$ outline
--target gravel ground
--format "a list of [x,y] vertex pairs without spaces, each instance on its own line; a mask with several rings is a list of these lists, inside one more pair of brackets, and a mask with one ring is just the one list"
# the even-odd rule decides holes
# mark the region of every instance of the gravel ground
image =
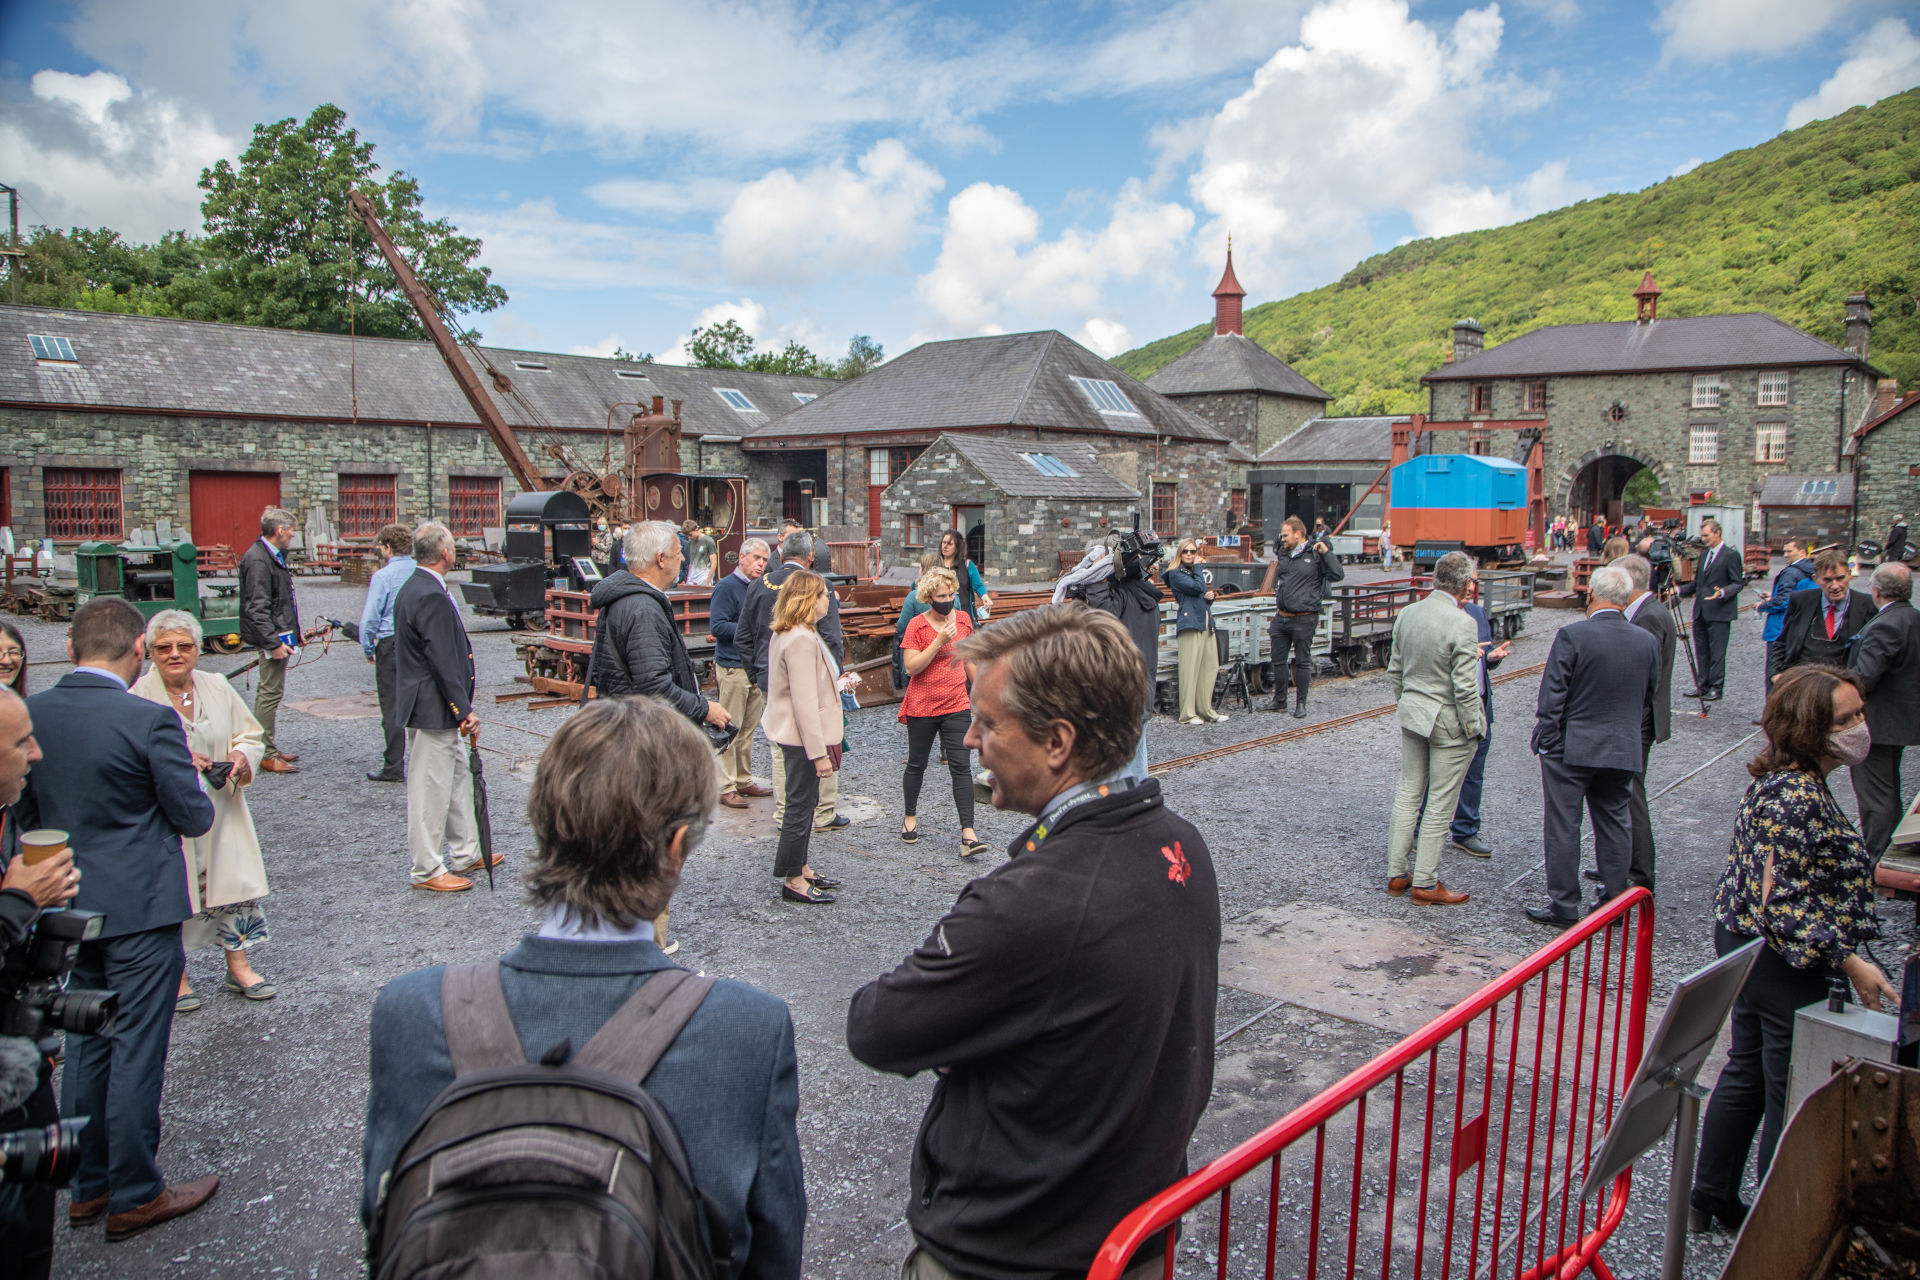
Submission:
[[[566,712],[492,702],[520,670],[501,624],[472,618],[497,848],[508,854],[497,891],[437,896],[407,890],[403,788],[366,782],[380,750],[371,668],[352,644],[310,653],[289,677],[279,737],[302,758],[298,775],[264,775],[250,794],[274,889],[265,903],[274,938],[254,956],[280,998],[254,1005],[221,991],[218,955],[195,953],[188,970],[206,1005],[174,1026],[161,1164],[176,1181],[218,1171],[223,1187],[207,1208],[122,1244],[59,1227],[57,1276],[353,1276],[361,1273],[360,1138],[366,1087],[365,1021],[375,993],[391,976],[420,966],[494,958],[537,922],[517,883],[531,846],[523,811],[535,757]],[[808,1277],[889,1277],[910,1243],[903,1219],[910,1148],[931,1083],[874,1075],[847,1056],[842,1033],[848,996],[918,942],[980,865],[962,862],[944,785],[925,788],[920,844],[897,840],[904,733],[889,708],[852,716],[841,804],[855,825],[815,841],[813,865],[847,883],[838,906],[818,910],[779,903],[772,889],[769,801],[745,813],[721,809],[673,904],[681,962],[778,993],[793,1009],[801,1068],[800,1128],[809,1198]],[[1425,930],[1435,954],[1529,954],[1548,939],[1519,909],[1541,899],[1539,777],[1524,744],[1538,677],[1499,686],[1485,810],[1491,861],[1448,857],[1442,876],[1474,899],[1462,908],[1417,912],[1380,892],[1386,825],[1399,745],[1390,717],[1173,771],[1164,780],[1170,804],[1208,836],[1229,924],[1262,910],[1310,908],[1381,928]],[[1721,755],[1654,804],[1662,857],[1655,995],[1711,956],[1710,899],[1741,793],[1760,699],[1759,624],[1744,617],[1735,632],[1726,699],[1703,721],[1679,698],[1673,740],[1653,752],[1655,791]],[[1196,1165],[1242,1139],[1394,1041],[1377,1026],[1222,987],[1220,1030],[1270,1012],[1220,1048],[1219,1084],[1192,1146]],[[1605,1255],[1620,1277],[1657,1276],[1664,1207],[1665,1157],[1658,1151],[1642,1163],[1626,1221]],[[1228,724],[1196,727],[1155,719],[1149,749],[1158,761],[1295,727],[1293,719],[1232,709]],[[1313,719],[1379,706],[1391,698],[1381,673],[1315,684]],[[303,615],[357,616],[363,592],[316,578],[298,583]],[[57,679],[63,628],[26,623],[34,688]],[[1579,614],[1536,609],[1508,669],[1542,662],[1553,630]],[[1688,1275],[1717,1275],[1728,1242],[1696,1237]],[[1004,847],[1024,820],[981,808],[981,838]],[[1888,908],[1890,962],[1911,942],[1910,911]],[[239,659],[205,658],[209,670],[237,667]]]

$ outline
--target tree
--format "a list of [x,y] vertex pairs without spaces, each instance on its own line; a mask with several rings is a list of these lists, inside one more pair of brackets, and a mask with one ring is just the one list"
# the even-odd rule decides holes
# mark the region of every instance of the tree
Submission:
[[507,295],[476,262],[482,242],[462,235],[445,219],[427,220],[421,211],[418,182],[401,171],[376,182],[373,144],[361,140],[338,107],[323,103],[302,123],[291,118],[257,126],[236,167],[223,159],[201,174],[202,211],[214,265],[177,299],[182,313],[194,318],[328,332],[354,331],[372,336],[424,338],[424,327],[367,232],[348,211],[348,191],[360,188],[420,279],[453,312],[487,312],[507,302]]
[[21,268],[23,302],[32,305],[152,315],[175,315],[174,284],[204,272],[207,260],[204,242],[179,232],[165,233],[155,245],[128,244],[112,229],[72,227],[65,231],[38,225],[30,231]]
[[736,320],[730,318],[717,324],[706,326],[696,326],[691,333],[688,348],[695,367],[733,369],[743,368],[745,360],[751,356],[755,341]]
[[712,325],[694,328],[687,346],[695,366],[814,377],[851,378],[869,370],[883,359],[881,348],[864,335],[857,335],[850,343],[846,360],[836,363],[825,360],[797,340],[789,340],[781,350],[755,351],[755,341],[736,320],[728,319]]
[[1651,468],[1641,468],[1624,485],[1622,495],[1624,505],[1643,511],[1658,504],[1660,487],[1657,475]]
[[830,376],[847,380],[857,378],[877,367],[885,359],[882,347],[862,333],[850,339],[846,356],[832,370]]
[[653,353],[638,354],[626,351],[623,346],[617,345],[610,358],[623,362],[652,363],[654,359]]

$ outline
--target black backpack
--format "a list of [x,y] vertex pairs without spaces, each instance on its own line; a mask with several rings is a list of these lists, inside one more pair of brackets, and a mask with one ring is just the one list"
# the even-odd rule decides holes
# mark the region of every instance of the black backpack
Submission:
[[443,1021],[456,1079],[426,1108],[381,1184],[367,1249],[372,1280],[614,1280],[717,1280],[730,1274],[731,1240],[719,1210],[696,1189],[682,1142],[670,1117],[636,1081],[643,1081],[708,994],[713,979],[670,968],[648,979],[575,1056],[565,1061],[564,1042],[538,1063],[527,1062],[507,1007],[496,964],[447,967],[443,982]]

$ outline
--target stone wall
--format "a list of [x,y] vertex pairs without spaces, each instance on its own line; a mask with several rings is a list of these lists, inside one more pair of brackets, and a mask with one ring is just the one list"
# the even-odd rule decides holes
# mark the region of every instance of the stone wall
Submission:
[[1245,487],[1246,466],[1229,461],[1223,444],[1204,442],[1185,442],[1169,445],[1100,452],[1098,456],[1104,468],[1140,493],[1139,508],[1144,528],[1153,518],[1151,497],[1154,483],[1172,483],[1175,487],[1175,528],[1161,531],[1163,536],[1219,533],[1226,527],[1230,488]]
[[1915,404],[1877,427],[1862,439],[1855,461],[1858,539],[1883,540],[1896,514],[1907,517],[1910,524],[1920,525],[1920,479],[1912,471],[1920,462],[1920,404]]
[[1251,453],[1258,455],[1309,421],[1324,414],[1326,402],[1271,393],[1236,392],[1170,396],[1176,403],[1221,430]]

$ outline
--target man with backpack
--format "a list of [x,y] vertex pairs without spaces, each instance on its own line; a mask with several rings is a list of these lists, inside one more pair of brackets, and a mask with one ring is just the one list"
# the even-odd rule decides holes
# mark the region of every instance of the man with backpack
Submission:
[[363,1203],[370,1277],[474,1273],[517,1255],[544,1253],[541,1277],[650,1274],[663,1280],[792,1280],[800,1276],[806,1205],[797,1132],[797,1070],[791,1017],[782,1000],[742,983],[698,976],[674,966],[654,943],[650,921],[664,910],[716,804],[717,780],[703,737],[687,717],[648,697],[590,702],[557,730],[539,766],[527,807],[537,848],[525,880],[545,922],[496,964],[426,968],[388,982],[372,1010]]

